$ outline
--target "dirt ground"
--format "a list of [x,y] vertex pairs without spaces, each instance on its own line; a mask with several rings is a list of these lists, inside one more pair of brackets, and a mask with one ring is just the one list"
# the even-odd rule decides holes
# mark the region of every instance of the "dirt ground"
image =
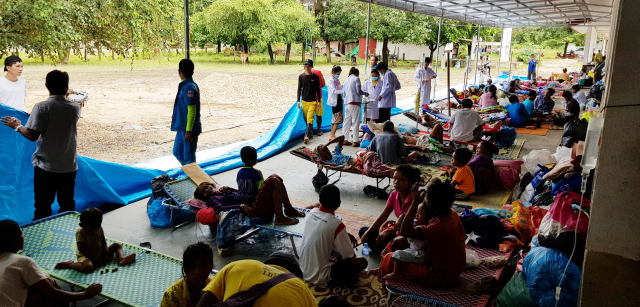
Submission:
[[[26,99],[27,110],[31,110],[35,103],[45,100],[48,94],[44,85],[45,74],[55,68],[69,72],[72,88],[89,93],[90,100],[82,111],[78,132],[78,154],[117,163],[134,164],[162,156],[171,155],[174,133],[170,131],[171,115],[178,84],[177,65],[147,63],[133,69],[117,61],[104,61],[90,65],[79,63],[61,66],[26,64],[23,76],[27,81],[28,95]],[[201,113],[204,133],[200,135],[198,151],[255,138],[274,127],[295,101],[297,78],[303,67],[292,65],[253,65],[201,63],[196,62],[195,80],[202,90]],[[415,68],[398,67],[394,69],[403,87],[397,93],[398,99],[413,97],[417,91],[413,79]],[[575,64],[576,60],[546,60],[539,71],[544,76]],[[462,82],[462,72],[456,72],[451,75],[451,84]],[[316,69],[323,71],[326,79],[331,69],[331,65],[317,65]],[[438,89],[446,87],[445,73],[440,70],[441,84]],[[253,122],[231,129],[214,130],[249,122]]]

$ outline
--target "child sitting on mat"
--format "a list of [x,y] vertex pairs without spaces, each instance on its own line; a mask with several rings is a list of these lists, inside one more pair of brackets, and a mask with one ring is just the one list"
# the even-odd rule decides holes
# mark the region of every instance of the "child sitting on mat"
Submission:
[[289,199],[288,194],[281,178],[276,175],[271,175],[262,185],[255,200],[242,195],[237,194],[235,189],[228,187],[223,187],[217,188],[211,183],[204,182],[199,185],[194,192],[194,198],[205,201],[208,207],[212,207],[217,212],[228,211],[232,209],[240,209],[246,213],[249,217],[261,217],[264,223],[269,223],[273,220],[276,225],[293,225],[298,223],[297,218],[290,218],[284,215],[299,217],[304,217],[305,213],[297,210],[293,207]]
[[250,146],[245,146],[240,151],[240,155],[241,159],[245,166],[239,169],[237,176],[238,194],[252,197],[256,197],[260,188],[264,182],[264,179],[262,173],[253,167],[257,164],[257,152],[255,148]]
[[183,254],[183,263],[182,267],[183,277],[167,289],[164,294],[160,307],[177,307],[196,306],[202,296],[201,292],[209,283],[213,278],[209,276],[213,268],[213,251],[209,244],[201,241],[190,245],[186,248]]
[[452,164],[455,168],[448,171],[448,176],[453,176],[452,178],[451,185],[456,189],[455,198],[458,200],[469,200],[471,194],[475,193],[475,181],[473,173],[470,167],[467,165],[472,157],[472,152],[466,148],[460,148],[455,151],[452,157]]
[[56,264],[55,269],[72,269],[84,273],[92,273],[95,269],[103,266],[110,262],[115,253],[117,258],[119,267],[133,263],[136,258],[136,254],[131,254],[125,257],[122,245],[118,243],[107,245],[104,233],[101,225],[103,217],[103,213],[97,208],[91,208],[83,211],[80,216],[80,227],[76,232],[76,239],[77,249],[76,253],[77,257],[77,262],[70,260]]
[[[459,216],[451,207],[454,201],[455,190],[449,185],[437,179],[433,179],[428,185],[426,190],[420,190],[420,185],[416,184],[412,189],[412,202],[400,229],[400,233],[402,237],[426,240],[425,257],[423,264],[411,264],[402,261],[394,255],[399,252],[397,246],[407,243],[398,237],[388,248],[383,257],[379,273],[372,269],[371,273],[381,276],[388,280],[407,279],[428,287],[437,288],[451,287],[456,284],[462,271],[466,265],[465,240],[466,236],[464,228]],[[414,218],[419,218],[424,225],[413,227]]]

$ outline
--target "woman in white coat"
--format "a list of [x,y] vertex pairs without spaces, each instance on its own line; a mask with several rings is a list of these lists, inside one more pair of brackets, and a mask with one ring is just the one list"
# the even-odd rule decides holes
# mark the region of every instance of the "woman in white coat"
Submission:
[[366,107],[366,121],[374,121],[378,120],[379,116],[379,112],[378,105],[379,101],[378,98],[382,89],[383,82],[379,80],[379,73],[376,69],[372,69],[371,74],[371,78],[365,82],[363,87],[363,91],[369,93],[370,100]]
[[429,67],[431,63],[431,57],[425,57],[424,67],[420,67],[416,70],[414,79],[417,83],[417,87],[419,92],[420,98],[420,103],[418,108],[426,104],[429,105],[431,100],[431,89],[433,84],[432,80],[436,78],[436,73]]
[[[361,111],[362,95],[368,96],[368,93],[364,92],[361,87],[361,81],[359,78],[359,70],[353,66],[349,72],[349,76],[344,86],[345,96],[345,108],[344,112],[345,116],[343,124],[343,134],[345,137],[344,145],[352,145],[355,147],[359,147],[359,131]],[[354,129],[351,131],[352,125]]]
[[342,70],[340,66],[336,65],[332,68],[330,79],[327,84],[328,95],[327,104],[332,107],[332,123],[330,141],[336,138],[335,134],[339,125],[343,123],[343,97],[344,91],[340,83],[339,78]]

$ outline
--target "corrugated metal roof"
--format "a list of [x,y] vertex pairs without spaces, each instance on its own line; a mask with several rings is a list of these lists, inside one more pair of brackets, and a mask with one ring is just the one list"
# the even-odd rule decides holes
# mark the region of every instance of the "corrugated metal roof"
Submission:
[[562,27],[583,25],[594,26],[609,26],[611,19],[613,0],[379,0],[375,1],[363,0],[356,0],[363,2],[420,14],[428,15],[475,24],[481,24],[488,27],[509,28],[538,27]]

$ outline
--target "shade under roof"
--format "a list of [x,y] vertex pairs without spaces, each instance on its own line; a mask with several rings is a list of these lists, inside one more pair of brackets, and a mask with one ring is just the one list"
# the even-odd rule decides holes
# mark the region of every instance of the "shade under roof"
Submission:
[[606,27],[610,26],[613,0],[379,0],[375,1],[363,0],[358,1],[415,13],[439,17],[491,27],[506,28],[541,27],[593,26],[598,27]]

